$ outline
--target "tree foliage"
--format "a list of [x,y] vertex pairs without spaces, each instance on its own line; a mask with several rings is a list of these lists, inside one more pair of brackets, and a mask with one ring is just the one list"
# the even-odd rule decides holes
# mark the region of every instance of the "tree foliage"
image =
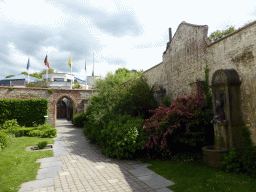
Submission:
[[7,78],[14,77],[16,75],[9,75],[4,78]]
[[96,89],[98,89],[102,91],[108,89],[113,88],[116,86],[121,84],[122,83],[131,79],[137,78],[141,76],[143,71],[143,70],[140,71],[136,73],[132,73],[132,72],[125,68],[120,68],[115,71],[115,74],[114,74],[111,72],[108,73],[105,79],[98,79],[96,80],[93,88]]
[[[50,68],[48,69],[48,73],[54,73],[54,69]],[[46,73],[46,69],[45,69],[41,71],[40,75],[45,74]]]
[[236,30],[234,26],[230,26],[228,29],[220,31],[221,30],[218,30],[212,33],[211,34],[209,37],[210,40],[214,42],[222,38],[223,37],[224,37],[229,34],[235,31]]
[[[40,74],[36,72],[32,74],[30,74],[28,75],[39,79],[42,79],[42,74]],[[27,72],[21,72],[21,74],[27,75],[29,74]]]
[[76,89],[83,89],[83,88],[79,83],[78,81],[74,81],[74,86],[71,88]]

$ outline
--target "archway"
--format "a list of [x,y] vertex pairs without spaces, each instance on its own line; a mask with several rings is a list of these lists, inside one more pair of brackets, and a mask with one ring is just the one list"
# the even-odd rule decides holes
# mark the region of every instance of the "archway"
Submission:
[[56,119],[63,118],[67,119],[69,122],[73,116],[74,112],[76,108],[76,104],[74,100],[71,96],[65,94],[65,95],[60,96],[56,101],[56,106],[55,104],[56,109],[56,113],[55,115]]

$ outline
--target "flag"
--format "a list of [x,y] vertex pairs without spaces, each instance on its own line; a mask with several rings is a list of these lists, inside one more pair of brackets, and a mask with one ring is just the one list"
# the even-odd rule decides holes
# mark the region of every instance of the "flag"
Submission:
[[49,68],[49,61],[47,55],[47,53],[44,61],[45,65]]
[[71,69],[71,55],[68,63],[68,64]]
[[85,71],[86,69],[86,60],[85,62]]
[[27,69],[28,71],[30,66],[30,61],[28,57]]

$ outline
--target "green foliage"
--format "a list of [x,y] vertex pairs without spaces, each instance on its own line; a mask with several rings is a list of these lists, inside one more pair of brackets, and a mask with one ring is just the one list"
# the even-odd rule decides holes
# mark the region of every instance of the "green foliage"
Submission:
[[236,148],[232,148],[229,152],[228,154],[224,154],[223,157],[222,166],[223,164],[224,170],[228,173],[232,172],[239,173],[242,169],[242,163],[240,155],[241,155],[237,150]]
[[105,127],[101,132],[102,140],[101,139],[101,144],[103,151],[104,154],[109,157],[116,157],[119,159],[126,158],[132,158],[134,154],[137,150],[141,149],[142,147],[145,143],[145,137],[143,137],[143,121],[145,121],[141,118],[134,118],[129,115],[119,115],[115,117],[117,118],[111,120]]
[[1,131],[0,132],[0,149],[2,149],[9,146],[9,141],[8,136],[5,132]]
[[10,133],[15,135],[15,137],[29,136],[34,137],[48,138],[52,138],[57,136],[57,131],[52,125],[48,124],[42,124],[44,125],[40,125],[37,127],[25,127],[13,126],[9,128],[5,129],[4,127],[1,131],[2,131],[9,134]]
[[218,30],[212,33],[211,34],[209,38],[210,40],[214,42],[231,33],[235,31],[236,30],[234,26],[229,27],[228,29],[220,31],[221,30]]
[[[146,82],[146,80],[141,73],[133,74],[129,71],[125,69],[118,69],[114,75],[110,75],[104,80],[99,80],[96,84],[100,90],[100,93],[90,98],[89,100],[91,104],[87,109],[86,116],[86,121],[84,125],[84,133],[90,141],[90,142],[105,146],[105,153],[110,155],[110,151],[115,149],[108,144],[105,143],[110,142],[114,142],[114,140],[105,141],[105,131],[115,129],[114,123],[119,120],[115,118],[122,116],[128,118],[120,127],[120,131],[115,133],[120,136],[125,137],[121,133],[123,131],[127,131],[128,128],[134,125],[129,119],[139,117],[143,119],[149,118],[151,114],[149,111],[151,109],[156,109],[157,103],[153,96],[154,92],[154,87],[150,88]],[[113,151],[113,155],[119,158],[126,158],[130,157],[135,154],[142,149],[135,146],[139,143],[135,144],[125,149],[120,148]],[[129,80],[132,75],[138,79],[128,82],[126,87],[118,85],[124,81]],[[127,135],[127,142],[131,141]],[[114,135],[109,135],[109,138],[113,136]],[[140,136],[144,135],[144,131]],[[143,139],[140,140],[142,143]]]
[[104,128],[100,125],[102,124],[97,123],[93,123],[89,121],[86,121],[84,125],[84,129],[83,132],[87,137],[87,139],[91,142],[89,143],[94,143],[100,145],[102,137],[101,136],[101,130]]
[[34,74],[30,74],[28,75],[36,78],[41,79],[42,79],[42,75],[37,73],[32,73]]
[[16,137],[29,136],[29,132],[36,129],[37,128],[32,127],[28,128],[26,127],[22,127],[20,128],[11,130],[9,133],[15,134],[13,135]]
[[[43,69],[41,72],[40,74],[39,72],[40,76],[43,77],[41,75],[44,74],[46,74],[46,69]],[[54,69],[48,68],[48,73],[54,73]]]
[[131,73],[128,69],[124,68],[120,68],[115,71],[115,74],[110,73],[112,72],[107,73],[106,77],[103,81],[103,79],[97,79],[94,84],[94,87],[92,88],[98,89],[101,91],[109,90],[110,88],[114,88],[114,87],[119,85],[122,83],[127,81],[131,79],[135,79],[141,76],[142,76],[142,72],[140,71],[137,73]]
[[11,130],[16,129],[21,127],[19,126],[18,123],[16,119],[11,119],[13,120],[8,120],[3,124],[2,129]]
[[9,75],[4,78],[7,78],[14,77],[16,75]]
[[239,152],[236,148],[232,148],[229,152],[228,154],[224,154],[222,163],[223,165],[223,169],[227,172],[244,173],[249,176],[253,178],[256,178],[256,148],[253,144],[250,138],[251,133],[249,129],[247,127],[243,127],[242,130],[242,134],[244,139],[243,146],[243,150]]
[[72,121],[72,122],[74,126],[82,128],[84,125],[85,120],[86,122],[86,114],[82,113],[81,114],[77,114],[73,116]]
[[41,141],[37,144],[39,148],[39,149],[43,149],[47,146],[48,142],[46,141]]
[[48,92],[51,94],[53,94],[53,90],[52,89],[48,89]]
[[28,87],[38,87],[45,88],[49,88],[50,86],[49,81],[48,83],[45,79],[44,81],[31,82],[25,86]]
[[73,85],[72,89],[83,89],[83,88],[79,83],[78,81],[74,81],[74,87]]
[[10,86],[9,91],[13,91],[13,87],[12,89]]
[[119,113],[120,114],[125,114],[130,115],[133,117],[141,117],[145,119],[149,118],[152,114],[148,111],[154,109],[157,107],[157,102],[154,97],[155,85],[150,88],[147,83],[147,79],[142,76],[137,79],[128,83],[127,82],[127,87],[120,86],[117,90],[118,90],[117,96],[115,96],[115,101],[116,105],[112,107],[114,112],[115,111]]
[[47,114],[48,106],[48,100],[44,99],[27,99],[21,100],[23,99],[1,99],[0,102],[0,109],[1,107],[0,114],[0,124],[3,124],[5,121],[13,119],[17,119],[18,124],[22,126],[30,127],[34,125],[35,124],[39,125],[40,124],[44,124],[45,120],[44,115]]
[[166,96],[160,100],[160,104],[161,102],[164,107],[168,107],[172,104],[169,97],[167,96]]
[[50,128],[52,129],[37,130],[33,130],[28,133],[28,136],[34,137],[47,138],[52,138],[57,136],[57,130],[54,128]]
[[28,74],[27,72],[21,72],[21,74],[27,75],[40,79],[42,79],[42,74],[36,73],[36,72],[32,74]]
[[28,75],[28,73],[26,72],[21,72],[21,74]]

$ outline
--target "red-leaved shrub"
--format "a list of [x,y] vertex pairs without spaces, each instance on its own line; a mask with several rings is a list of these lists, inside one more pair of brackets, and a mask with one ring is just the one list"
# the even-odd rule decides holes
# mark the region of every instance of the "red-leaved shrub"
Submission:
[[147,151],[147,155],[151,157],[162,156],[169,156],[173,155],[179,151],[183,150],[196,149],[201,149],[201,147],[207,144],[206,137],[206,129],[209,122],[207,122],[207,115],[203,109],[203,90],[201,85],[197,90],[198,94],[192,94],[186,98],[184,97],[174,100],[173,104],[168,107],[164,107],[161,103],[159,108],[155,110],[150,110],[155,113],[151,118],[147,119],[143,127],[148,138],[148,139],[143,148]]

